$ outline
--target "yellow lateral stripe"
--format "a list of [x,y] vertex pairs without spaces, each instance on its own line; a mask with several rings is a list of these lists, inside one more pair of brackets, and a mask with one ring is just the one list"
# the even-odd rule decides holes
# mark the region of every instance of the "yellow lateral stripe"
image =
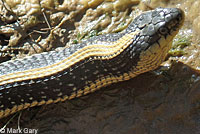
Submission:
[[138,34],[140,32],[138,31],[131,33],[125,35],[111,45],[106,46],[101,44],[99,45],[93,45],[87,46],[76,52],[70,56],[63,60],[57,63],[53,64],[49,66],[38,68],[13,73],[1,76],[0,79],[0,85],[25,80],[33,79],[51,75],[61,71],[67,68],[68,68],[78,62],[86,58],[88,58],[92,56],[105,56],[100,59],[110,59],[116,56],[121,53],[124,49],[128,47],[128,46],[134,38],[132,37]]
[[103,77],[99,79],[94,82],[90,83],[90,86],[86,86],[82,89],[78,90],[78,92],[72,92],[70,96],[65,96],[62,98],[60,97],[55,100],[50,99],[46,101],[45,100],[39,101],[41,102],[35,101],[34,101],[31,103],[26,103],[16,106],[18,105],[13,106],[11,109],[7,108],[6,110],[0,110],[0,118],[5,117],[11,114],[21,110],[25,109],[29,107],[33,107],[35,106],[47,104],[46,105],[53,103],[56,103],[61,101],[70,100],[74,98],[79,97],[83,95],[85,95],[91,92],[93,92],[101,88],[111,84],[111,83],[115,83],[119,81],[123,81],[125,79],[127,80],[137,75],[129,71],[129,73],[122,74],[121,76],[115,77],[111,76]]

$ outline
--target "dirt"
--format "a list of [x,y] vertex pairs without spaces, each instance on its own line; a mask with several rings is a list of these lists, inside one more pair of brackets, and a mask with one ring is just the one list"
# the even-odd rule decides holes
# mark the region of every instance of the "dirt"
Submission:
[[[162,66],[156,70],[141,75],[131,80],[115,84],[83,97],[60,103],[50,105],[31,108],[16,114],[14,118],[8,123],[7,128],[21,128],[38,129],[38,133],[43,134],[115,134],[178,134],[200,134],[200,68],[199,57],[200,53],[199,40],[199,17],[200,13],[198,9],[200,2],[193,0],[175,1],[171,0],[156,0],[139,2],[134,0],[126,1],[124,6],[117,6],[124,3],[121,1],[114,1],[82,0],[80,4],[78,1],[64,1],[60,3],[57,1],[46,1],[39,3],[33,3],[34,10],[31,11],[25,8],[23,12],[17,12],[19,6],[15,6],[23,3],[10,3],[10,10],[6,10],[2,11],[4,20],[1,18],[0,36],[1,41],[2,55],[1,61],[23,57],[26,55],[57,49],[60,47],[66,47],[72,43],[76,43],[95,35],[119,31],[127,26],[133,18],[143,11],[158,7],[178,7],[184,10],[186,14],[186,21],[178,36],[187,37],[192,36],[190,44],[183,48],[184,54],[177,56],[170,56]],[[17,24],[17,19],[23,27],[22,29],[9,29],[9,25]],[[2,127],[14,116],[13,115],[0,120],[0,126]],[[22,18],[27,18],[26,14],[31,16],[28,22]],[[4,26],[7,30],[1,30]],[[43,18],[47,16],[47,21]],[[44,9],[42,13],[41,7]]]

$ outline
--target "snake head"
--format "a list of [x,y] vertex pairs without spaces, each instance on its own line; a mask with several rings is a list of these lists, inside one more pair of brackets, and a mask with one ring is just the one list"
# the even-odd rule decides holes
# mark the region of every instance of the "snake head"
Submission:
[[175,8],[157,8],[157,9],[150,11],[145,12],[139,16],[135,18],[135,20],[131,23],[126,32],[130,32],[139,31],[133,42],[133,46],[135,47],[135,52],[133,53],[138,53],[140,58],[138,58],[139,60],[137,63],[137,69],[141,72],[145,72],[156,68],[164,61],[167,54],[171,46],[173,38],[174,38],[183,24],[184,20],[184,13],[181,9]]
[[163,42],[158,42],[162,39],[164,39],[168,41],[172,40],[175,35],[176,35],[183,24],[184,20],[184,13],[181,9],[175,8],[157,8],[157,9],[150,11],[145,12],[140,15],[134,19],[134,21],[129,25],[130,26],[126,29],[130,31],[128,32],[133,32],[137,30],[141,31],[139,33],[138,39],[137,37],[136,40],[144,49],[147,49],[152,45],[156,43],[157,43],[160,45],[166,44]]

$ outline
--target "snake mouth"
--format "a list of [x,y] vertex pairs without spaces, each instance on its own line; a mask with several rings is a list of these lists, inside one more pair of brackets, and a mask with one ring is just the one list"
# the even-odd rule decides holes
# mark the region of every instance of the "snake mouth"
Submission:
[[148,17],[151,16],[152,18],[145,27],[142,28],[141,31],[140,35],[144,35],[143,34],[144,33],[146,43],[141,42],[143,43],[141,44],[147,44],[146,46],[144,45],[142,46],[140,43],[140,47],[144,48],[142,52],[141,50],[140,57],[140,61],[138,62],[138,66],[140,67],[138,72],[144,72],[143,70],[147,71],[152,70],[156,68],[164,61],[167,54],[171,47],[173,39],[179,31],[183,24],[185,16],[183,11],[181,9],[175,8],[164,8],[166,9],[161,8],[157,8],[157,9],[149,12],[145,17],[143,16],[144,19],[147,18],[146,20],[148,21]]

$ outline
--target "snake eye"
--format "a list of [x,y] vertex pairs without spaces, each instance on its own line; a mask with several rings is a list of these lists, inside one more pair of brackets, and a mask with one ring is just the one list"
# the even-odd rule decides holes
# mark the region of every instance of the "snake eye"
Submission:
[[163,35],[167,34],[168,33],[168,29],[165,27],[161,27],[159,30],[159,32]]

